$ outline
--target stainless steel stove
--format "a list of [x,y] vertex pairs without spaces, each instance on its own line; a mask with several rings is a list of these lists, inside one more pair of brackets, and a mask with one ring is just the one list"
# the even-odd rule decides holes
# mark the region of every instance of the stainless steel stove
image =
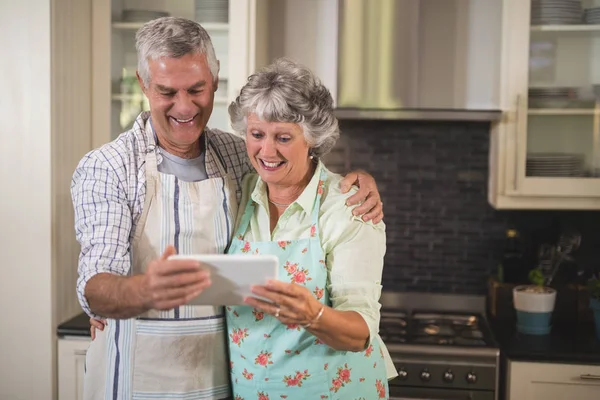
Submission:
[[483,297],[475,296],[440,295],[413,293],[384,293],[381,300],[383,307],[381,311],[380,334],[392,357],[399,376],[390,382],[390,399],[417,400],[498,400],[499,349],[492,335],[484,313],[485,301]]

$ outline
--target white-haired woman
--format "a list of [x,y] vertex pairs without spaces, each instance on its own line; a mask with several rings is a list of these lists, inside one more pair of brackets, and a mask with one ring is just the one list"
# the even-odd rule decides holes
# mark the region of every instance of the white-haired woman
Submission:
[[257,173],[245,177],[243,184],[242,212],[238,215],[237,230],[228,253],[275,254],[280,260],[280,280],[253,288],[253,293],[274,302],[265,302],[252,297],[245,300],[247,306],[228,307],[227,312],[232,384],[235,399],[327,399],[387,398],[387,379],[395,375],[387,351],[378,334],[382,268],[385,249],[385,228],[382,223],[374,225],[354,216],[339,188],[340,176],[327,170],[320,160],[334,145],[339,135],[338,123],[333,113],[333,101],[330,93],[308,69],[289,60],[281,59],[251,76],[229,111],[234,130],[245,138],[248,154]]

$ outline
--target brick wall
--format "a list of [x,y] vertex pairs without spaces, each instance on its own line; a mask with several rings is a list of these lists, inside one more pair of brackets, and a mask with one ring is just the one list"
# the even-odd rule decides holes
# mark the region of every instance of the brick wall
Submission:
[[572,227],[583,233],[582,247],[578,253],[579,264],[588,267],[600,262],[600,212],[508,211],[496,211],[487,202],[489,127],[487,123],[382,121],[341,121],[342,136],[335,149],[325,160],[332,170],[343,171],[360,168],[369,171],[376,179],[383,197],[387,235],[387,250],[384,272],[384,289],[391,290],[484,294],[487,277],[495,272],[502,252],[504,233],[507,228],[516,226],[530,241],[530,256],[535,243],[545,239],[550,240],[566,227]]

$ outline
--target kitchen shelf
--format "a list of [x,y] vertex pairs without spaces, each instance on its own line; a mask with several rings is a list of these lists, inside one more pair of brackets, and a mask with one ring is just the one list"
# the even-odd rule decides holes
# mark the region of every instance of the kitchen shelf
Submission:
[[[130,22],[116,21],[111,24],[114,29],[127,30],[137,30],[143,26],[144,22]],[[206,30],[210,32],[223,31],[229,31],[229,23],[201,23],[202,27]]]
[[567,116],[572,115],[576,116],[577,115],[600,115],[600,109],[588,108],[577,109],[575,108],[571,109],[567,109],[537,108],[533,108],[528,110],[528,115],[555,115],[559,116],[562,115]]

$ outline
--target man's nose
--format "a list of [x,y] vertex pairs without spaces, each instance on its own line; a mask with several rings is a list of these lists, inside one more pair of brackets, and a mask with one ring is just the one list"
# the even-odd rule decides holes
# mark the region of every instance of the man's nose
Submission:
[[189,93],[185,92],[181,92],[176,96],[173,108],[178,114],[182,114],[179,116],[187,118],[193,116],[198,111],[198,106],[194,103],[193,98]]

